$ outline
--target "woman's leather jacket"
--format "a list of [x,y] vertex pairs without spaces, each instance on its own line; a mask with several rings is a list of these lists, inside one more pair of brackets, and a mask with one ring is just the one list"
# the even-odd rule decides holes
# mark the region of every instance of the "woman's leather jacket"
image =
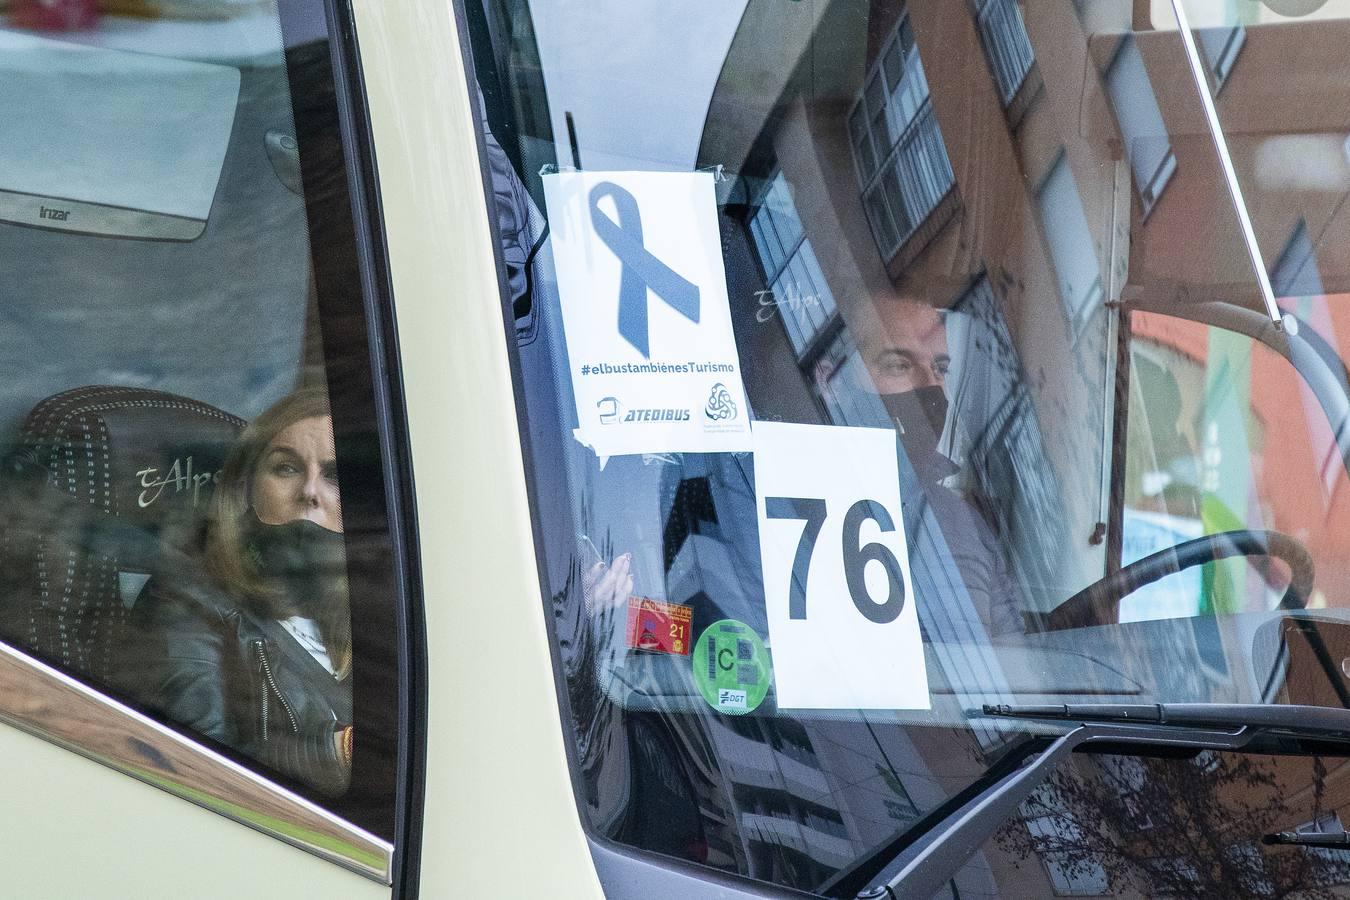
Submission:
[[264,618],[237,602],[203,573],[179,569],[173,577],[157,576],[146,585],[135,605],[133,620],[142,637],[127,645],[160,650],[124,671],[142,670],[144,676],[133,690],[145,702],[172,720],[235,749],[277,771],[332,797],[346,792],[350,779],[350,764],[339,754],[337,733],[353,722],[351,676],[337,679],[295,640],[280,622]]

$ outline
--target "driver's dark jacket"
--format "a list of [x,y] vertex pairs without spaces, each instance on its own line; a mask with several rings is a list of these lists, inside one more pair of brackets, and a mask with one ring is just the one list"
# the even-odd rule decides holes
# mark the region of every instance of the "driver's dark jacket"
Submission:
[[[911,566],[917,570],[940,568],[943,551],[949,556],[985,634],[994,637],[1024,633],[1017,586],[1007,563],[1003,546],[992,527],[972,501],[943,484],[943,480],[959,470],[951,461],[938,453],[933,453],[909,466],[901,463],[902,492],[905,498],[906,528],[911,544]],[[939,545],[925,520],[925,507],[930,512],[942,537]],[[951,596],[954,590],[948,586],[944,595]],[[910,470],[917,485],[910,486]]]
[[130,642],[151,658],[136,661],[144,676],[136,690],[142,700],[172,720],[225,744],[285,775],[329,795],[344,794],[350,779],[349,767],[339,758],[334,735],[352,722],[351,674],[338,681],[280,625],[244,607],[203,574],[192,572],[152,578],[136,602],[134,620],[143,640]]

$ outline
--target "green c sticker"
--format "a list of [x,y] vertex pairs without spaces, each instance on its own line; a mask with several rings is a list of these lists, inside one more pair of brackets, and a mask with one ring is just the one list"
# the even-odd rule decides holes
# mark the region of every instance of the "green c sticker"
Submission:
[[705,701],[717,711],[740,716],[756,709],[765,698],[772,676],[772,667],[767,650],[758,634],[749,626],[737,620],[727,619],[712,623],[702,632],[691,655],[694,678]]

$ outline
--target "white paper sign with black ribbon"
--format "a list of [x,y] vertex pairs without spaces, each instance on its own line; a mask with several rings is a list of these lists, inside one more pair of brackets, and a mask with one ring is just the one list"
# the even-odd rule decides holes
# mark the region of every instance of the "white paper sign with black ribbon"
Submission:
[[742,451],[751,449],[749,418],[729,308],[711,173],[626,172],[565,172],[543,176],[545,196],[578,421],[576,436],[602,457],[641,453]]
[[763,578],[778,707],[792,709],[929,709],[930,703],[924,657],[909,564],[899,488],[896,433],[883,429],[803,425],[760,421],[754,425],[755,482]]

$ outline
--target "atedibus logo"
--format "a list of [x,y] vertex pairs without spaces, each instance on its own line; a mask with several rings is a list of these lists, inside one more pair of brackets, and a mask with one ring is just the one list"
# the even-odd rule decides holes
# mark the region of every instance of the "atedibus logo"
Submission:
[[596,403],[601,424],[605,425],[647,422],[678,422],[689,421],[691,417],[689,409],[671,408],[654,408],[625,410],[616,397],[604,397]]
[[630,410],[623,419],[624,423],[641,422],[682,422],[690,420],[690,413],[689,409],[667,408],[657,408],[655,409],[638,409]]
[[622,410],[622,407],[617,398],[610,396],[601,399],[596,405],[599,412],[600,423],[606,425],[612,424],[618,420]]

